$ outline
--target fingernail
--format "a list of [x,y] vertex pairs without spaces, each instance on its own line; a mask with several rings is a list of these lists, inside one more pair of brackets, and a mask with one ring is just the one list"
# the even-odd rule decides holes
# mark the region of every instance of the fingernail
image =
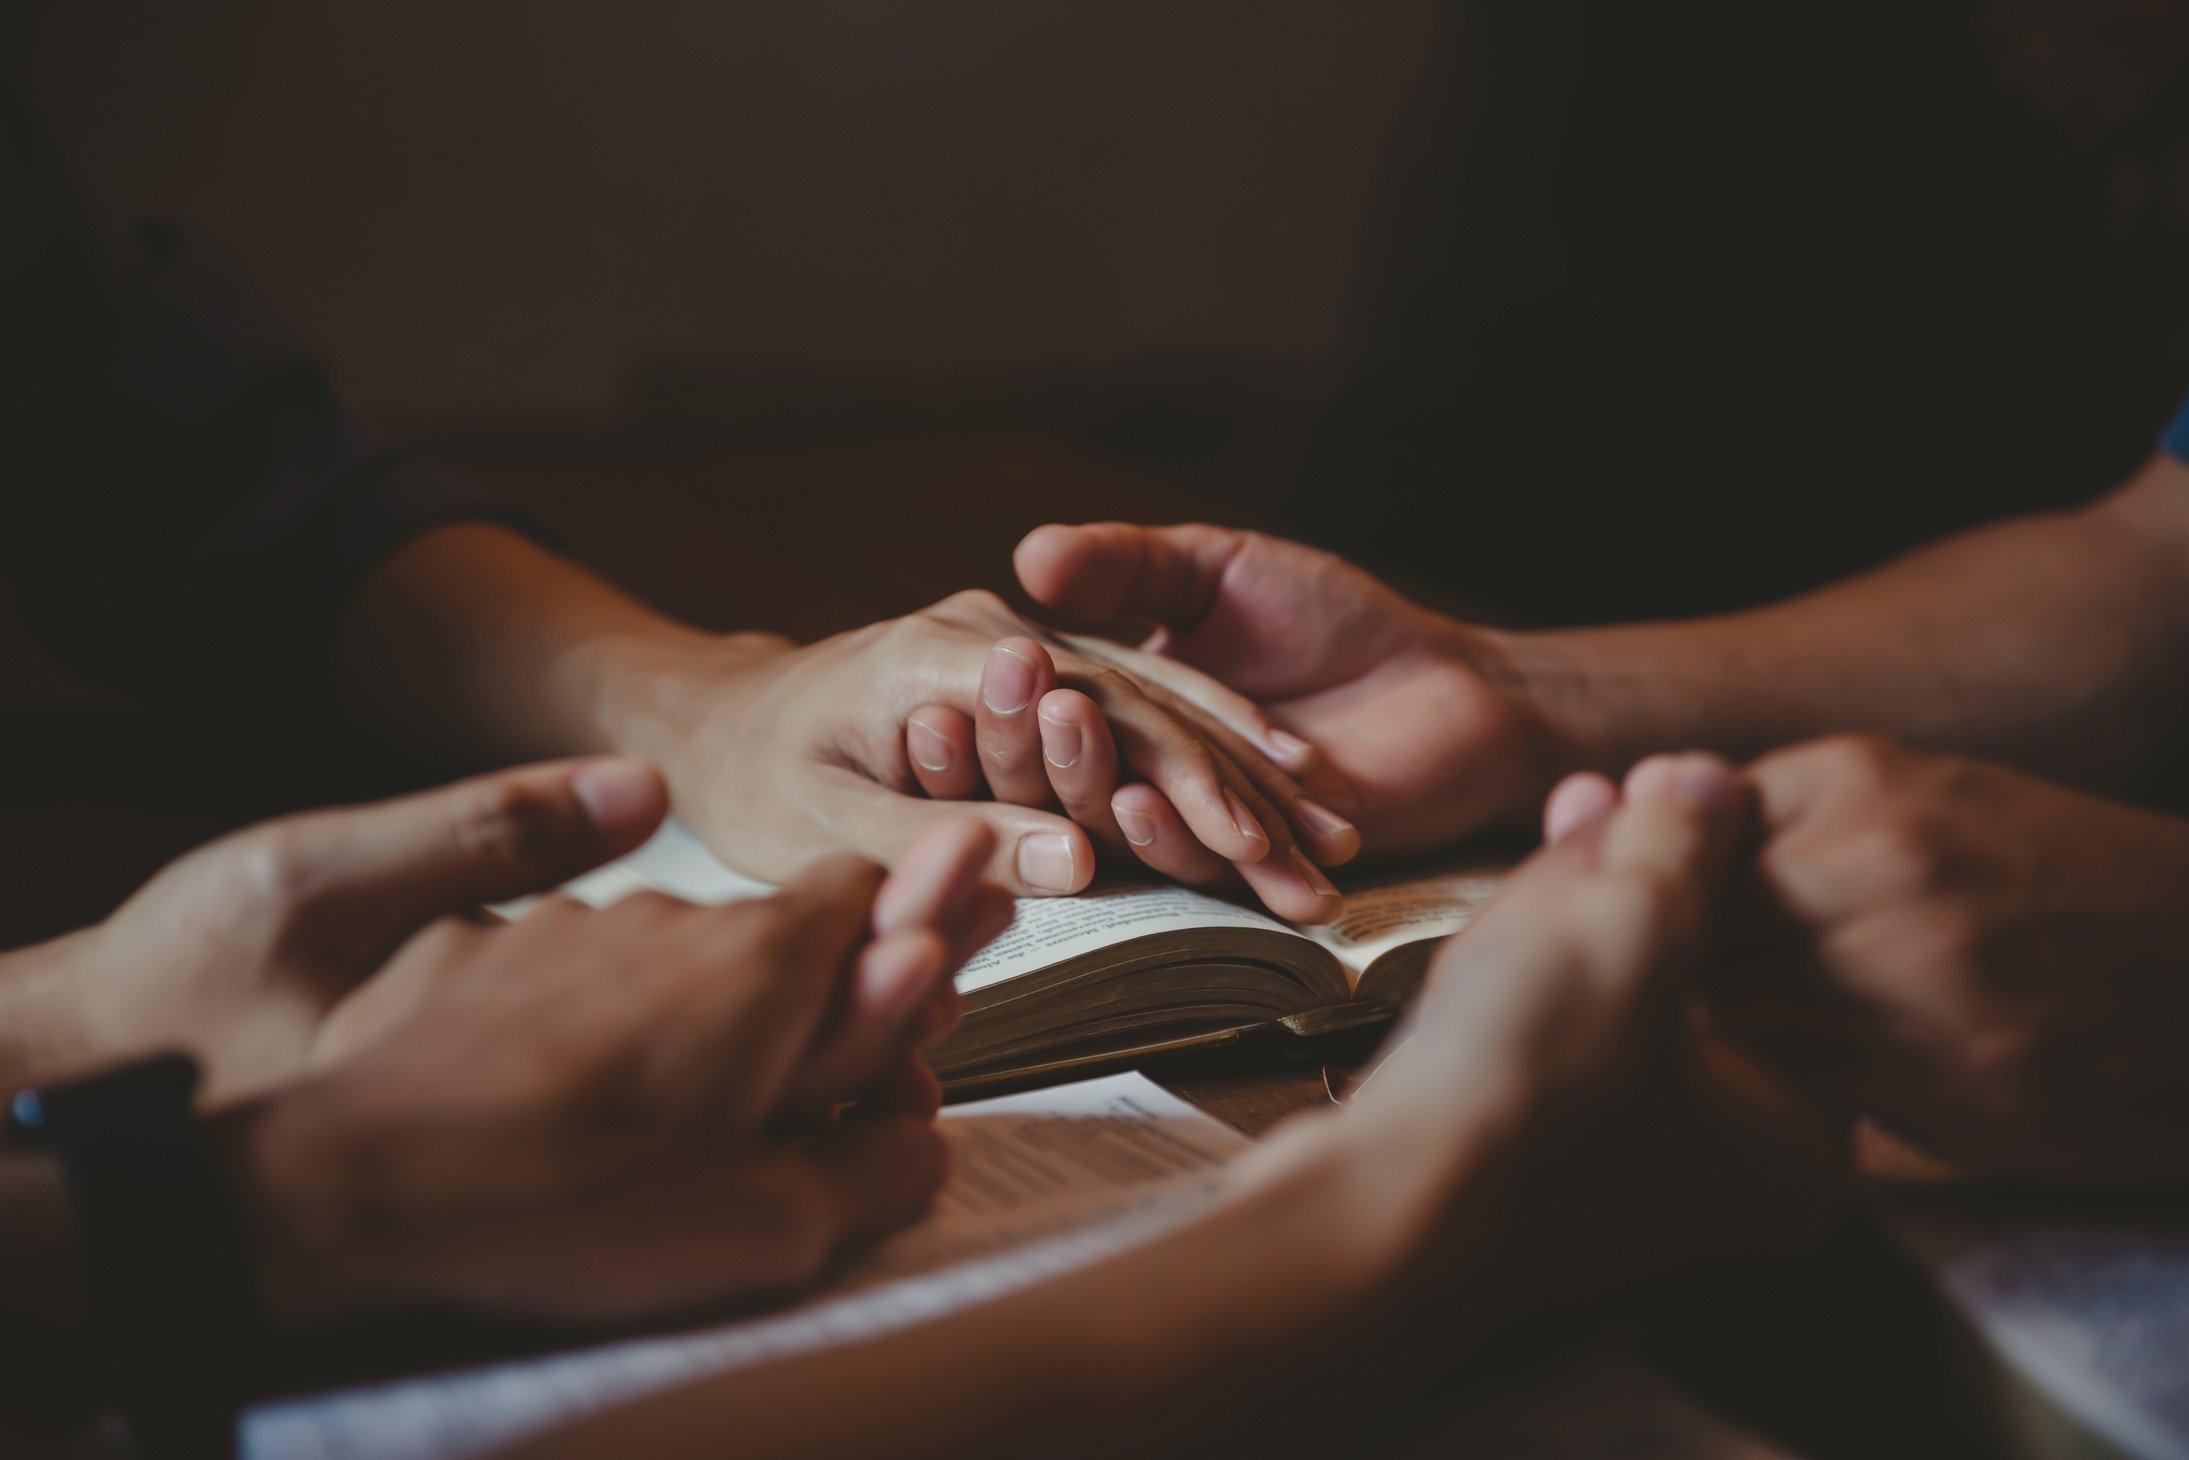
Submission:
[[1053,719],[1044,713],[1039,716],[1044,757],[1050,765],[1062,769],[1074,766],[1082,753],[1082,731],[1077,724]]
[[1156,822],[1149,814],[1138,810],[1113,805],[1113,812],[1123,833],[1130,844],[1137,847],[1146,847],[1154,844],[1157,836]]
[[1230,815],[1238,832],[1247,839],[1267,843],[1269,839],[1266,832],[1236,793],[1227,788],[1224,792],[1224,798]]
[[1038,833],[1022,837],[1017,846],[1016,863],[1020,880],[1030,888],[1049,892],[1068,893],[1074,889],[1076,881],[1074,859],[1070,841],[1064,834]]
[[1672,777],[1672,788],[1676,795],[1703,810],[1715,813],[1730,812],[1740,803],[1742,790],[1737,774],[1729,767],[1713,760],[1697,758],[1682,764]]
[[950,740],[925,722],[915,719],[908,721],[907,746],[909,755],[919,767],[930,772],[946,772],[955,762]]
[[1323,873],[1295,846],[1289,853],[1296,872],[1318,899],[1333,900],[1342,900],[1342,895]]
[[1271,726],[1264,735],[1264,746],[1283,767],[1294,770],[1301,768],[1314,757],[1314,748],[1307,742],[1285,730]]
[[1034,664],[1004,645],[997,645],[991,652],[983,678],[982,697],[987,709],[998,714],[1013,714],[1023,710],[1033,697],[1036,676]]
[[1335,812],[1308,798],[1302,797],[1293,802],[1292,810],[1321,836],[1335,837],[1357,832],[1355,825]]
[[596,829],[612,831],[656,815],[662,801],[659,776],[650,765],[631,760],[608,760],[585,765],[576,771],[569,785]]
[[1660,753],[1646,757],[1631,767],[1622,783],[1621,789],[1624,796],[1631,799],[1646,800],[1662,795],[1669,789],[1673,782],[1677,760],[1673,755]]

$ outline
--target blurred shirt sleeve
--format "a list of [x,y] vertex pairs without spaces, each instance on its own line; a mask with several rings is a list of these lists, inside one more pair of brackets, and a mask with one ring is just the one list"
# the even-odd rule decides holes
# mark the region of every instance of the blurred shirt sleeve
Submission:
[[2162,448],[2181,462],[2189,463],[2189,398],[2185,398],[2162,436]]
[[13,583],[26,621],[48,650],[81,671],[135,689],[213,700],[310,698],[324,687],[334,626],[347,597],[375,561],[420,531],[452,520],[486,518],[527,526],[468,481],[375,442],[351,413],[324,363],[283,328],[240,280],[172,225],[108,226],[71,186],[27,110],[0,91],[0,570]]

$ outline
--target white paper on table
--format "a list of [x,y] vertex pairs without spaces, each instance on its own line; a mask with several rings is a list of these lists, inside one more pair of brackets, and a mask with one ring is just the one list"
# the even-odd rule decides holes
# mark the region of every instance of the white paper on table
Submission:
[[1926,1201],[1889,1205],[1886,1227],[1930,1273],[1942,1292],[2021,1381],[2124,1453],[2140,1460],[2189,1460],[2189,1225],[2066,1218],[2017,1212],[2010,1204],[1972,1200],[1949,1203]]

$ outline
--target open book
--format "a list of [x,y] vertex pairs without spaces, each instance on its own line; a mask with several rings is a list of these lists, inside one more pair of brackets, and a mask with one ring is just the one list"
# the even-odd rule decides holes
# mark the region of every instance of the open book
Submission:
[[[957,1030],[928,1053],[935,1070],[957,1094],[1013,1082],[1036,1073],[1053,1078],[1158,1055],[1237,1042],[1249,1032],[1303,1040],[1384,1023],[1403,1007],[1421,981],[1435,942],[1460,928],[1501,884],[1508,860],[1486,859],[1348,879],[1341,917],[1324,927],[1295,927],[1244,904],[1181,886],[1108,883],[1075,897],[1021,899],[1013,925],[958,975],[965,1013]],[[601,904],[641,886],[708,903],[766,894],[769,888],[724,869],[682,824],[671,822],[644,847],[566,889],[580,899]]]
[[1033,1067],[1093,1068],[1130,1051],[1141,1057],[1211,1045],[1252,1028],[1302,1040],[1383,1023],[1404,1007],[1421,981],[1436,942],[1461,927],[1501,884],[1504,866],[1486,863],[1391,875],[1348,888],[1343,913],[1321,927],[1294,926],[1241,903],[1180,886],[1126,882],[1100,885],[1074,898],[1022,899],[1012,926],[959,973],[965,1012],[959,1027],[929,1054],[938,1074],[954,1085],[1013,1077]]

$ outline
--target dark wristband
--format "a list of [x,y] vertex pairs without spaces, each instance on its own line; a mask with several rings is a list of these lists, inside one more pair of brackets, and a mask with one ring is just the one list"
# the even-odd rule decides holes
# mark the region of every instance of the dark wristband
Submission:
[[200,1074],[194,1059],[171,1053],[78,1081],[15,1095],[8,1114],[16,1133],[52,1154],[66,1177],[100,1347],[109,1368],[110,1390],[144,1453],[159,1460],[190,1460],[234,1454],[236,1414],[262,1359],[263,1330],[229,1197],[211,1160],[193,1101]]

